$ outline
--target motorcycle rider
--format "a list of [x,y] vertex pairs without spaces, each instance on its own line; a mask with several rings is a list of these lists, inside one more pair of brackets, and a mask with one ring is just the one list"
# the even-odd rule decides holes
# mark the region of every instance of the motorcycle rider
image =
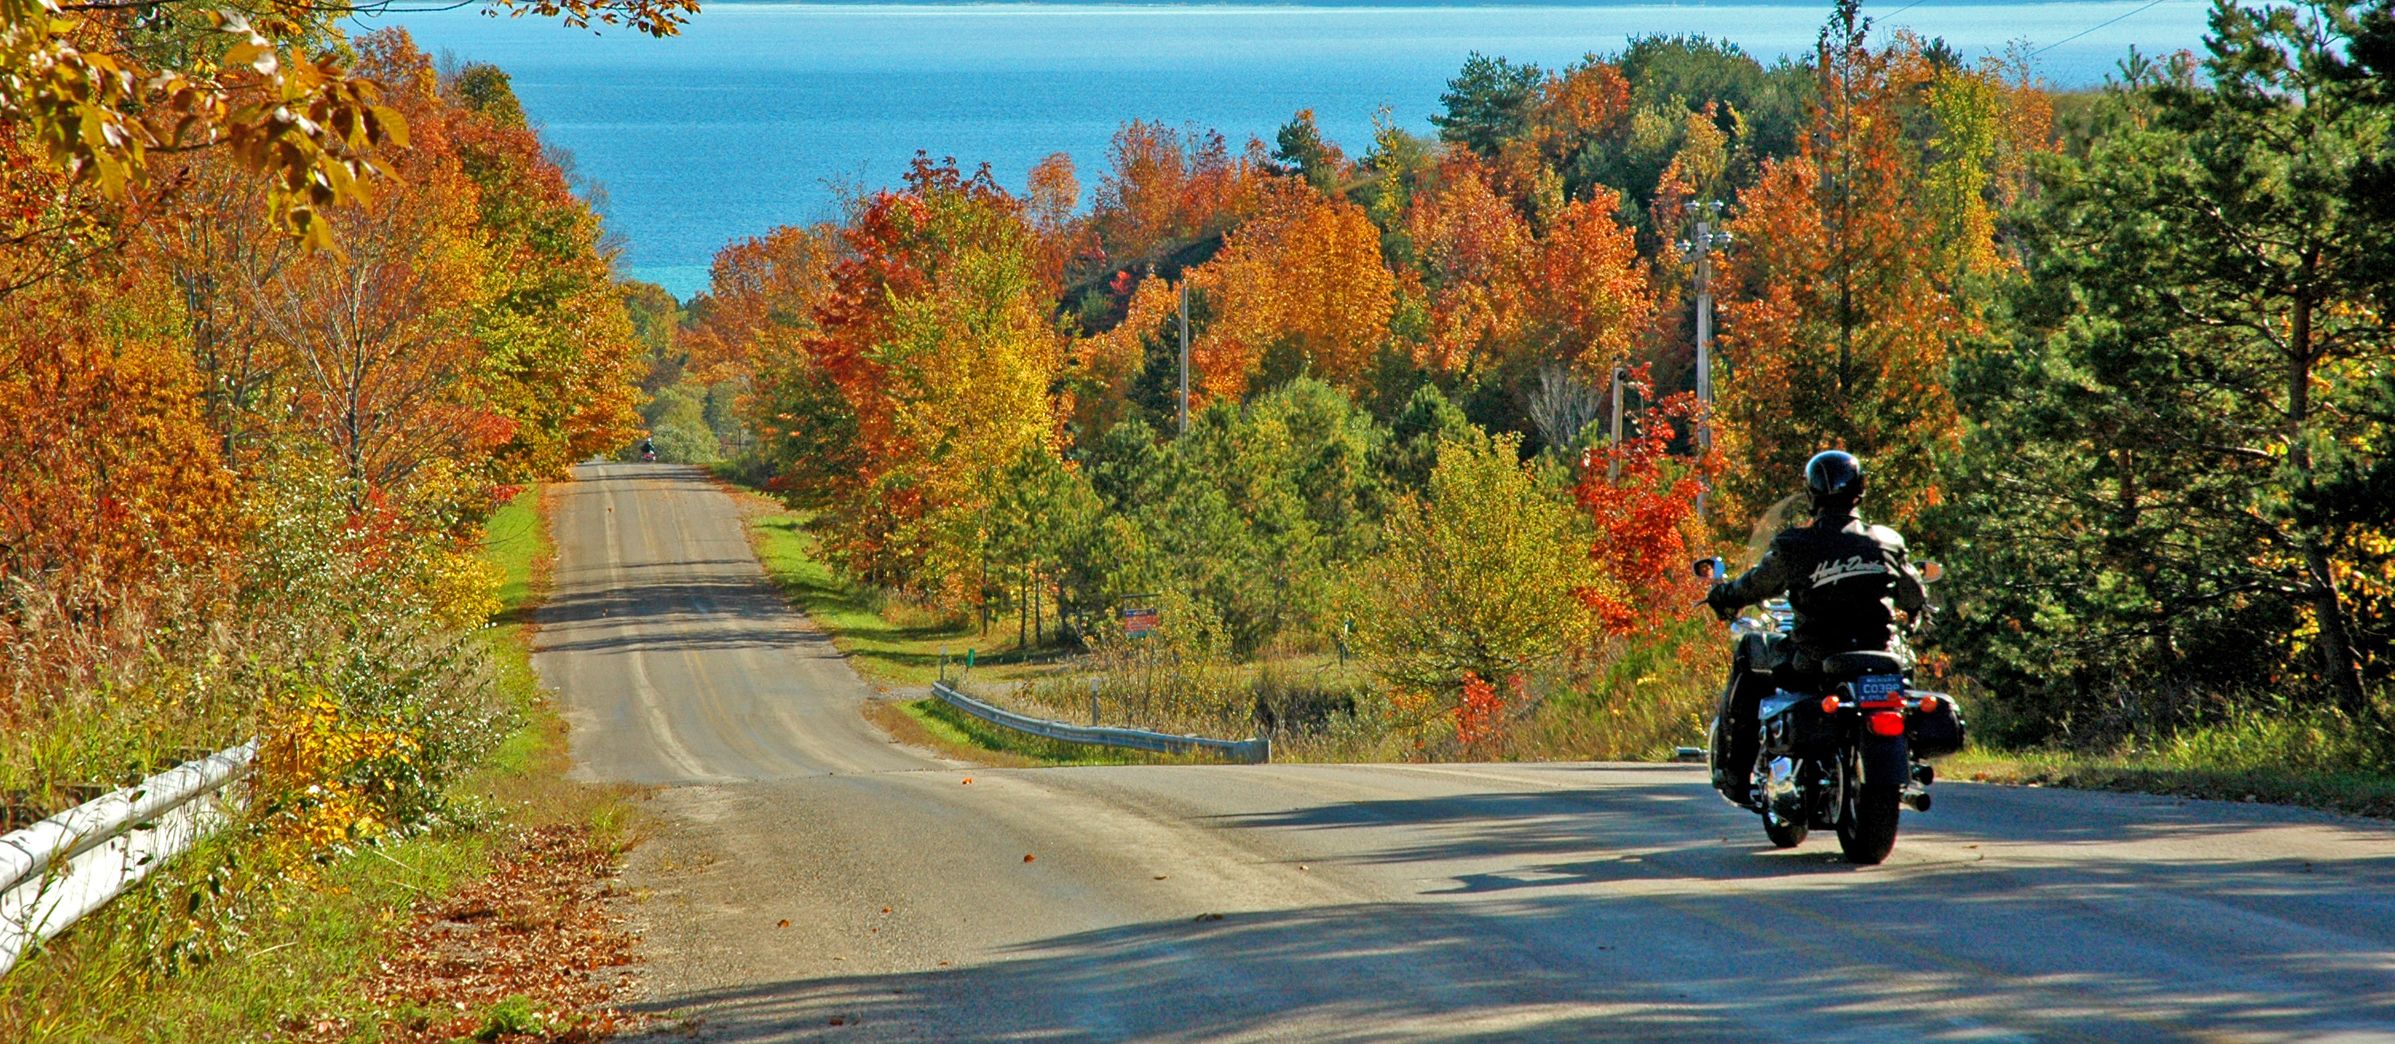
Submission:
[[1908,657],[1901,620],[1919,618],[1927,599],[1923,578],[1908,561],[1903,537],[1888,527],[1866,524],[1856,512],[1867,486],[1861,461],[1845,451],[1831,450],[1814,455],[1805,467],[1805,480],[1814,515],[1811,524],[1782,530],[1759,561],[1741,577],[1712,584],[1705,601],[1721,619],[1730,619],[1745,605],[1785,594],[1794,613],[1794,627],[1785,641],[1742,641],[1736,655],[1731,678],[1717,705],[1716,785],[1735,801],[1748,803],[1749,780],[1727,766],[1752,766],[1760,743],[1756,705],[1775,688],[1796,692],[1819,692],[1827,685],[1820,666],[1829,655],[1853,651],[1885,651]]

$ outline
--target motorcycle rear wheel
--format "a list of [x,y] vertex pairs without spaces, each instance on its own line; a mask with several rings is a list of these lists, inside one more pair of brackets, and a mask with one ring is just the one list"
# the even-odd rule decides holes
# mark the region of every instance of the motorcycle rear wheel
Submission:
[[1865,783],[1850,787],[1847,805],[1839,819],[1837,830],[1842,850],[1849,862],[1874,866],[1884,861],[1891,852],[1898,832],[1900,785],[1892,783]]

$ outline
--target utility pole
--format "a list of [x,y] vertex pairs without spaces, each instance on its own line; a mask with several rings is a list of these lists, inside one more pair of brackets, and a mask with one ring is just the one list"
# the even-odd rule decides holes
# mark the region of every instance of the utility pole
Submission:
[[1628,374],[1628,367],[1618,365],[1613,369],[1611,385],[1611,408],[1610,443],[1612,460],[1609,465],[1609,481],[1618,481],[1620,466],[1620,449],[1623,437],[1624,387]]
[[[1712,222],[1719,217],[1724,205],[1717,201],[1690,201],[1684,207],[1695,219],[1694,236],[1679,244],[1685,258],[1693,264],[1696,301],[1695,388],[1703,412],[1695,426],[1699,453],[1708,453],[1711,447],[1710,415],[1714,400],[1712,381],[1712,341],[1713,335],[1712,252],[1728,246],[1732,240],[1730,234],[1713,231]],[[1700,493],[1698,501],[1699,516],[1703,516],[1706,494]]]
[[1185,435],[1187,431],[1189,391],[1188,382],[1190,351],[1188,316],[1189,303],[1187,282],[1185,276],[1179,287],[1179,376],[1178,421],[1180,435]]

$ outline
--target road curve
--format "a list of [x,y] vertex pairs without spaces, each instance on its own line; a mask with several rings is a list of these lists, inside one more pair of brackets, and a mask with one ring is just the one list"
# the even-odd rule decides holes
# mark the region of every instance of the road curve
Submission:
[[568,707],[578,774],[652,784],[659,828],[631,857],[652,1007],[685,1023],[661,1039],[1498,1038],[2395,1039],[2395,830],[2385,823],[2260,806],[1942,783],[1936,812],[1907,816],[1894,857],[1878,868],[1843,865],[1831,839],[1780,852],[1687,767],[1604,764],[967,769],[895,747],[855,714],[868,688],[762,584],[729,501],[693,473],[662,466],[588,465],[558,503],[558,588],[543,621],[539,666]]

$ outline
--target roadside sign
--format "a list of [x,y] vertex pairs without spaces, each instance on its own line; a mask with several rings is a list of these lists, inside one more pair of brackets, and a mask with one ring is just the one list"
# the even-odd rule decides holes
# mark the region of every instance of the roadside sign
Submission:
[[1155,630],[1158,624],[1159,615],[1158,610],[1152,607],[1125,607],[1122,612],[1126,635],[1131,638],[1139,638],[1147,636]]

